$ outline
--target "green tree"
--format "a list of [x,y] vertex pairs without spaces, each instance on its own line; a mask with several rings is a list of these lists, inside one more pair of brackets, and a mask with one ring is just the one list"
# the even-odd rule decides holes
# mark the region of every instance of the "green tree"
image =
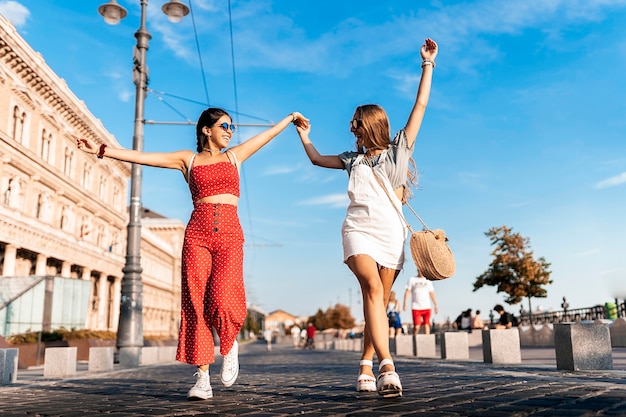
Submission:
[[489,269],[477,278],[473,286],[473,291],[476,291],[485,285],[497,287],[497,292],[505,292],[508,296],[504,301],[509,304],[518,304],[524,297],[528,297],[529,314],[532,314],[531,298],[535,297],[544,299],[547,295],[547,290],[543,287],[552,283],[549,269],[550,265],[542,256],[535,261],[533,252],[530,248],[529,239],[523,237],[518,233],[513,233],[512,228],[502,226],[497,228],[492,228],[484,234],[490,238],[491,245],[495,247],[491,253],[494,258],[490,264]]

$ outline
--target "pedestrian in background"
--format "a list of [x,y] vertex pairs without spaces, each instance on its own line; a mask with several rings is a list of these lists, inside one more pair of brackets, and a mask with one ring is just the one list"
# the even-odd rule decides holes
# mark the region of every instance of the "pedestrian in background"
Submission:
[[196,125],[196,151],[182,150],[171,152],[147,152],[109,147],[104,144],[99,145],[90,139],[76,138],[79,150],[96,155],[101,159],[106,156],[117,160],[149,166],[179,170],[189,185],[194,208],[186,228],[182,251],[181,320],[176,360],[197,366],[196,383],[188,393],[188,399],[207,399],[213,396],[209,375],[209,364],[214,363],[214,341],[211,329],[215,328],[220,340],[220,353],[224,356],[220,377],[225,386],[232,386],[238,377],[239,367],[237,337],[247,314],[243,272],[243,250],[244,238],[237,211],[240,189],[239,171],[241,164],[280,133],[292,122],[298,127],[305,128],[309,122],[298,112],[291,113],[272,127],[235,146],[228,149],[235,127],[229,114],[221,108],[207,108],[200,116]]
[[389,338],[395,337],[402,333],[402,325],[400,313],[400,308],[398,300],[396,299],[396,295],[395,291],[391,291],[389,300],[387,304],[387,313],[389,324]]
[[407,309],[407,300],[411,297],[411,309],[414,327],[413,334],[419,334],[423,326],[423,334],[430,334],[431,326],[432,308],[438,314],[438,309],[437,300],[435,295],[433,283],[425,278],[418,270],[416,276],[409,277],[405,290],[403,309],[405,312]]
[[[431,39],[427,39],[420,49],[422,71],[416,98],[404,128],[400,130],[392,141],[389,120],[383,108],[374,104],[358,105],[350,122],[350,129],[356,140],[356,150],[345,152],[339,155],[321,155],[309,139],[310,125],[296,127],[306,153],[312,163],[321,167],[346,170],[349,176],[348,194],[350,201],[342,228],[343,259],[358,280],[361,288],[365,321],[363,350],[356,387],[358,391],[376,391],[384,397],[402,396],[402,386],[389,350],[388,323],[385,307],[394,281],[404,263],[404,246],[407,234],[406,227],[398,215],[404,200],[410,196],[409,182],[416,176],[408,167],[414,166],[412,158],[415,141],[421,125],[430,94],[432,75],[438,50],[437,44]],[[379,375],[375,378],[372,368],[374,353],[379,361]]]
[[472,329],[484,329],[485,327],[484,323],[481,316],[481,312],[480,310],[476,310],[476,314],[472,317],[472,323],[471,325]]

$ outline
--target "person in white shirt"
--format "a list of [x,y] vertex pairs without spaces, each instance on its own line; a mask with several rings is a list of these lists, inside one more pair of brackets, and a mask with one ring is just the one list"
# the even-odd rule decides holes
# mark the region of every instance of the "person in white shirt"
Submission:
[[432,312],[431,301],[434,308],[435,313],[438,313],[438,308],[433,286],[432,282],[423,277],[418,270],[418,276],[410,277],[407,284],[405,293],[403,310],[407,311],[407,302],[410,294],[411,298],[411,307],[414,326],[414,334],[418,334],[421,326],[424,326],[424,334],[430,334],[431,324],[431,316]]

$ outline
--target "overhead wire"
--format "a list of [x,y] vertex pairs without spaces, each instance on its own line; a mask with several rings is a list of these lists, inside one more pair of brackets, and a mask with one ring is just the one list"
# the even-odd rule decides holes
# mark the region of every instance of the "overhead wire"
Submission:
[[[233,28],[232,9],[231,0],[228,0],[229,34],[230,32],[231,62],[232,68],[233,86],[235,109],[235,117],[239,117],[239,106],[237,88],[236,66],[234,45]],[[242,164],[240,172],[243,187],[241,187],[246,197],[245,199],[249,222],[249,229],[250,231],[249,236],[254,236],[250,204],[250,199],[248,193],[247,181],[246,176],[246,172]],[[238,143],[241,143],[241,137],[239,132],[237,133]],[[237,123],[238,119],[234,122]],[[252,242],[253,246],[254,242]]]
[[192,22],[194,33],[195,40],[199,61],[203,83],[206,99],[207,105],[210,105],[210,101],[205,73],[203,65],[203,61],[200,48],[199,39],[195,22],[195,19],[191,0],[189,0],[189,5]]

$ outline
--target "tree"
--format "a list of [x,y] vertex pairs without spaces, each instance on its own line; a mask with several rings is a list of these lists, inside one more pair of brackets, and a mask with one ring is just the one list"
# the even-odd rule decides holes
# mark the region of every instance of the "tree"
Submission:
[[319,308],[315,315],[310,317],[309,320],[318,329],[322,330],[331,328],[338,329],[349,329],[354,327],[355,321],[350,312],[350,308],[341,304],[337,304],[332,308],[328,308],[325,313]]
[[552,283],[549,270],[550,264],[542,257],[535,260],[528,239],[523,237],[518,233],[513,233],[511,228],[504,226],[492,228],[484,234],[490,238],[491,245],[495,247],[491,254],[494,258],[491,263],[489,269],[477,278],[473,286],[473,292],[486,285],[497,287],[497,292],[504,292],[509,295],[505,302],[509,304],[518,304],[524,297],[528,297],[529,314],[532,314],[531,297],[543,298],[547,297],[547,290],[543,287]]

